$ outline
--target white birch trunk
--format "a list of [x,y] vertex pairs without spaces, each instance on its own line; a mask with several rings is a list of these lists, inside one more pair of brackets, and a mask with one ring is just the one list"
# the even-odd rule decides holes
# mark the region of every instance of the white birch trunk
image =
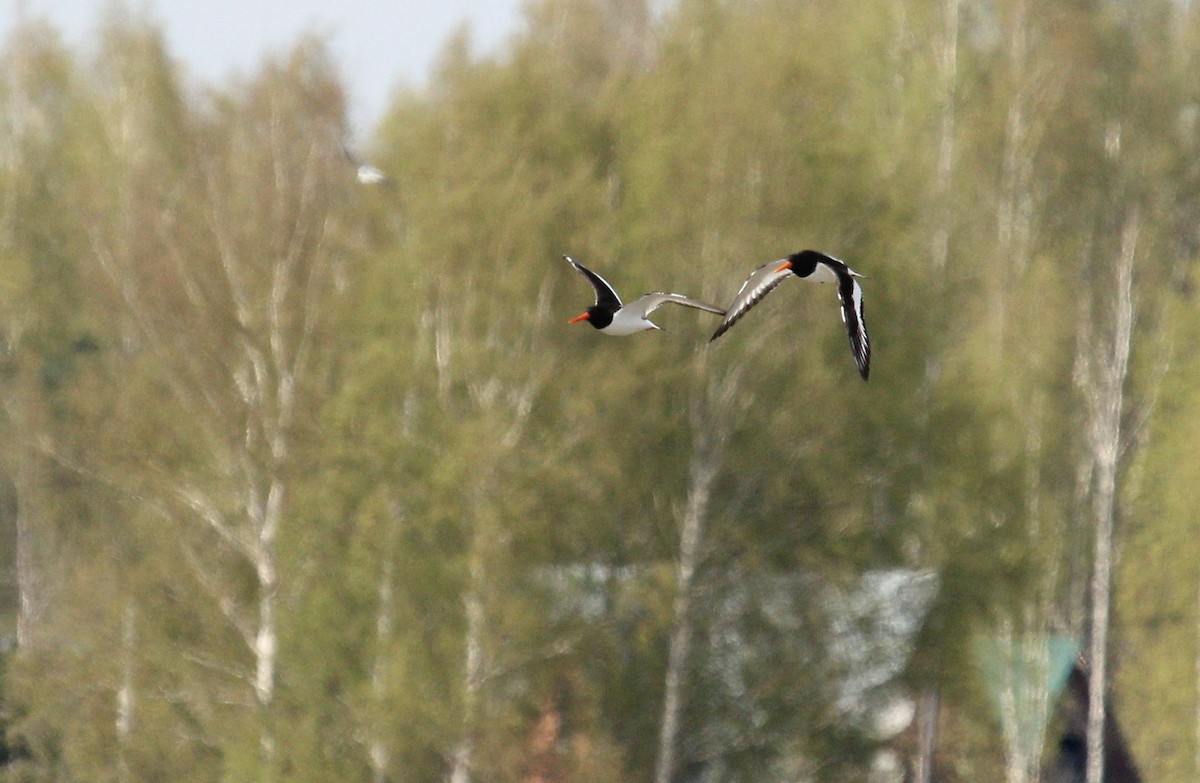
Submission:
[[[377,714],[381,714],[385,706],[389,689],[387,673],[388,658],[392,647],[394,632],[394,590],[393,586],[394,554],[389,540],[381,566],[377,595],[378,605],[376,617],[376,648],[371,670],[371,690]],[[369,728],[368,753],[371,766],[371,783],[388,783],[393,762],[391,747],[384,732],[374,725]]]
[[40,623],[52,600],[52,592],[58,581],[57,559],[54,555],[57,535],[53,520],[47,513],[47,478],[51,469],[50,462],[37,444],[47,437],[44,408],[36,377],[19,378],[15,391],[3,401],[14,443],[8,444],[16,502],[15,519],[15,570],[17,596],[16,639],[18,648],[27,650],[36,646]]
[[43,607],[42,567],[39,556],[39,534],[35,500],[37,476],[35,468],[30,463],[33,458],[31,453],[20,454],[17,474],[16,559],[16,573],[18,597],[18,608],[16,633],[18,648],[27,649],[32,646],[37,622]]
[[1008,294],[1011,279],[1025,270],[1028,251],[1028,220],[1022,216],[1029,207],[1030,167],[1027,140],[1028,88],[1026,84],[1028,23],[1027,0],[1015,0],[1012,6],[1008,38],[1008,62],[1011,93],[1005,119],[996,219],[998,262],[995,266],[999,278],[992,282],[989,306],[993,333],[990,341],[997,359],[1004,355]]
[[917,750],[913,773],[913,783],[933,783],[934,758],[937,746],[939,713],[940,713],[940,696],[937,690],[929,689],[918,696],[916,719],[917,725]]
[[1013,637],[1011,620],[1006,618],[1001,624],[998,636],[1005,653],[1002,667],[1004,678],[1003,684],[999,691],[1001,733],[1004,739],[1005,757],[1005,783],[1028,783],[1027,770],[1022,760],[1020,731],[1019,726],[1023,717],[1018,702],[1017,687],[1014,681],[1015,663],[1013,653]]
[[959,34],[959,10],[960,0],[943,0],[944,34],[940,49],[938,66],[942,105],[935,185],[936,216],[931,251],[931,260],[934,273],[939,274],[944,271],[948,258],[951,215],[950,196],[955,155],[957,59]]
[[712,487],[724,459],[727,442],[736,424],[738,413],[735,409],[740,386],[740,369],[733,368],[717,379],[709,376],[704,354],[700,353],[693,362],[695,390],[690,403],[689,417],[692,431],[693,451],[690,459],[686,500],[680,526],[680,541],[676,575],[676,591],[670,635],[659,742],[653,783],[670,783],[677,765],[676,756],[684,703],[684,694],[694,629],[693,602],[696,573],[703,555],[705,522],[708,516]]
[[131,779],[128,756],[128,747],[133,734],[136,697],[134,680],[136,659],[137,633],[135,603],[128,601],[122,615],[121,652],[120,680],[116,696],[116,711],[115,730],[117,741],[117,766],[119,783],[125,783]]
[[1019,275],[1027,265],[1031,236],[1032,200],[1030,194],[1032,175],[1032,152],[1029,142],[1029,113],[1033,97],[1027,77],[1029,25],[1028,0],[1014,0],[1010,24],[1008,57],[1013,94],[1006,115],[1001,181],[997,226],[999,246],[1011,254],[1007,261]]
[[461,728],[461,734],[452,754],[450,783],[470,783],[474,756],[474,733],[484,676],[484,633],[485,627],[483,591],[486,574],[485,557],[481,531],[477,531],[469,554],[468,573],[469,584],[463,598],[466,624],[464,639],[464,683]]
[[1121,418],[1131,349],[1134,314],[1132,287],[1140,220],[1136,209],[1127,218],[1123,228],[1115,284],[1116,300],[1112,315],[1111,334],[1087,346],[1090,383],[1087,391],[1089,406],[1089,444],[1095,466],[1095,484],[1092,508],[1094,531],[1092,577],[1090,587],[1091,614],[1087,730],[1087,783],[1102,783],[1104,766],[1104,729],[1106,714],[1108,633],[1112,582],[1114,525],[1116,512],[1117,474],[1122,446]]
[[[43,578],[39,539],[46,529],[39,530],[38,520],[44,465],[37,464],[42,458],[32,445],[43,432],[36,405],[40,399],[33,382],[18,375],[16,387],[1,400],[9,425],[10,440],[3,452],[12,479],[16,502],[15,516],[15,573],[17,596],[16,634],[17,646],[24,649],[31,645],[37,619],[43,607]],[[9,124],[7,144],[0,133],[0,164],[15,172],[21,168],[20,141],[24,137],[26,116],[33,108],[22,85],[29,67],[18,46],[10,55],[10,68],[5,75],[11,109],[0,121]],[[8,245],[15,211],[11,202],[20,196],[15,188],[7,188],[0,195],[0,242]],[[19,348],[26,325],[22,319],[5,312],[3,341],[10,356]],[[23,13],[18,9],[19,23],[24,24]]]
[[1040,630],[1041,620],[1034,605],[1026,604],[1024,628],[1015,629],[1012,621],[1007,619],[1002,622],[997,636],[1004,649],[1003,674],[1005,679],[999,694],[1002,735],[1004,739],[1006,783],[1037,783],[1040,779],[1044,729],[1048,719],[1049,697],[1046,685],[1049,667],[1048,636]]
[[1087,762],[1086,783],[1102,783],[1103,777],[1105,744],[1104,739],[1104,725],[1106,717],[1107,638],[1110,605],[1112,560],[1113,506],[1115,495],[1115,471],[1102,463],[1098,467],[1098,478],[1093,510],[1095,522],[1093,557],[1093,571],[1090,589],[1091,607],[1091,637],[1089,649],[1090,666],[1088,687],[1089,697],[1087,723]]
[[690,655],[693,630],[692,613],[693,582],[701,551],[712,482],[716,475],[720,460],[719,454],[695,454],[690,467],[687,502],[682,521],[672,628],[670,636],[658,754],[654,778],[655,783],[670,783],[675,768],[675,753],[679,732],[686,672]]
[[1194,773],[1195,779],[1200,780],[1200,580],[1198,580],[1197,598],[1197,612],[1196,616],[1197,626],[1196,646],[1194,664],[1195,689],[1194,736]]
[[253,652],[255,665],[254,688],[256,703],[260,715],[259,742],[264,769],[263,780],[269,781],[275,778],[276,744],[274,717],[278,639],[276,607],[278,586],[276,539],[283,500],[283,485],[276,480],[271,485],[258,534],[258,545],[255,552],[255,568],[258,584],[258,613]]
[[[475,763],[476,735],[489,669],[486,607],[490,577],[490,559],[495,555],[498,527],[489,510],[489,505],[497,490],[504,466],[523,439],[533,408],[534,398],[546,377],[539,373],[532,373],[514,381],[493,377],[467,380],[468,396],[476,414],[505,422],[507,427],[494,444],[488,460],[481,457],[474,473],[477,481],[472,488],[467,584],[462,595],[465,624],[463,647],[463,681],[460,735],[451,752],[449,783],[471,783]],[[458,368],[452,314],[443,307],[436,307],[432,316],[434,359],[439,391],[444,401],[449,402]],[[538,298],[536,314],[543,317],[549,309],[548,287],[543,287]],[[460,290],[448,289],[445,297],[459,306],[464,306]],[[493,334],[485,342],[495,344],[510,343]],[[532,341],[526,349],[532,354],[545,348]]]
[[[15,554],[17,599],[16,635],[18,648],[26,649],[31,645],[36,621],[42,610],[43,589],[38,540],[37,519],[39,468],[34,464],[36,449],[19,446],[12,447],[14,489],[17,497]],[[22,141],[30,131],[28,126],[36,108],[25,87],[25,83],[32,75],[33,63],[21,44],[22,35],[14,35],[11,40],[12,49],[5,79],[10,109],[2,120],[8,125],[6,142],[0,150],[3,164],[11,171],[18,171],[24,164],[21,153]],[[37,399],[31,388],[18,388],[17,392],[3,402],[19,443],[33,443],[38,432],[33,416],[33,401]],[[17,189],[9,187],[0,195],[5,201],[0,210],[0,231],[7,235],[11,229],[14,216],[13,200],[19,197]],[[16,349],[25,326],[9,315],[5,337],[10,350]],[[22,29],[26,23],[24,8],[20,3],[16,9],[16,30]]]
[[[891,40],[891,50],[886,54],[892,73],[891,98],[891,131],[895,138],[902,138],[906,130],[907,116],[907,106],[906,95],[907,85],[905,76],[911,47],[908,19],[908,4],[906,0],[898,0],[892,3],[894,33]],[[894,155],[890,165],[895,166],[900,163],[900,156]],[[896,145],[896,152],[900,150],[900,145]]]

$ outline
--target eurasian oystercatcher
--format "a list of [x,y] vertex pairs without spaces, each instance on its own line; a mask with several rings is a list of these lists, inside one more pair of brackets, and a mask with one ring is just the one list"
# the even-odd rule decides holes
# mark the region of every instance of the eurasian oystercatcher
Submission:
[[569,320],[570,325],[586,320],[596,329],[607,335],[624,336],[647,330],[661,329],[648,319],[649,315],[664,304],[673,303],[720,315],[726,314],[723,309],[674,293],[651,292],[646,294],[624,306],[615,290],[602,277],[567,256],[562,257],[589,280],[596,293],[596,302],[583,313]]
[[842,318],[847,328],[852,352],[860,373],[865,381],[869,376],[871,350],[863,308],[863,292],[856,278],[863,277],[840,260],[814,250],[803,250],[788,257],[767,263],[756,269],[743,284],[710,341],[715,340],[729,329],[755,305],[791,275],[816,283],[835,283],[840,301]]
[[348,146],[343,143],[342,148],[343,155],[355,168],[356,177],[359,183],[370,186],[380,186],[388,188],[395,188],[395,182],[378,167],[362,160],[352,152]]

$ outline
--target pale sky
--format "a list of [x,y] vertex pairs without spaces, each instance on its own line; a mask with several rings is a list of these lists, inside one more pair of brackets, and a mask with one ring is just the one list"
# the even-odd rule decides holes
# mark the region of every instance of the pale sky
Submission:
[[[250,71],[265,53],[283,51],[304,32],[316,32],[326,37],[348,86],[354,132],[361,137],[369,132],[385,110],[392,90],[399,84],[418,85],[424,82],[445,40],[463,22],[468,23],[475,52],[484,53],[498,50],[521,23],[521,0],[126,0],[125,7],[146,10],[165,30],[171,55],[182,63],[189,79],[206,82],[218,80],[232,71]],[[113,0],[0,0],[0,40],[6,37],[21,7],[27,17],[51,20],[72,47],[88,45],[104,10]]]

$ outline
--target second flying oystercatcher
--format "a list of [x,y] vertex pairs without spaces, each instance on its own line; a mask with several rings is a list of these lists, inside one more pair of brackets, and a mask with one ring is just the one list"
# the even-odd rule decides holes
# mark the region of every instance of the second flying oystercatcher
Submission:
[[648,319],[649,315],[664,304],[673,303],[724,316],[726,310],[674,293],[651,292],[646,294],[624,306],[615,290],[602,277],[567,256],[562,257],[585,277],[595,289],[596,302],[583,313],[569,320],[571,324],[586,320],[596,329],[607,335],[622,336],[660,328]]
[[359,183],[368,186],[378,186],[390,189],[395,188],[395,182],[377,166],[362,160],[344,143],[342,149],[343,155],[355,169],[355,176]]
[[863,292],[856,278],[862,277],[840,260],[815,250],[804,250],[784,258],[769,262],[756,269],[743,284],[710,341],[715,340],[730,328],[755,305],[791,275],[813,282],[836,284],[841,306],[841,314],[847,329],[853,355],[862,378],[867,381],[869,375],[871,352],[863,308]]

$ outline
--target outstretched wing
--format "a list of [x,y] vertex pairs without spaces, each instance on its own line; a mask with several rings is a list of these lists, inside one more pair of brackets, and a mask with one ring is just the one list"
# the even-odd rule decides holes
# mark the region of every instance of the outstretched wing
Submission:
[[589,281],[595,290],[596,296],[595,305],[609,305],[615,310],[622,307],[621,300],[611,285],[600,276],[564,254],[563,258]]
[[342,151],[344,156],[354,167],[357,180],[363,185],[378,185],[390,188],[395,186],[395,182],[385,173],[375,165],[368,163],[360,158],[351,150],[347,144],[342,143]]
[[645,318],[665,304],[672,303],[724,316],[724,309],[675,293],[652,292],[639,297],[624,308]]
[[711,337],[710,342],[715,340],[727,331],[754,306],[793,273],[790,269],[779,270],[782,260],[775,260],[758,267],[741,286],[734,300],[726,311],[722,322]]
[[838,278],[838,288],[842,317],[846,325],[853,355],[861,375],[865,381],[869,376],[871,349],[864,313],[862,288],[847,268],[845,271],[837,270]]

